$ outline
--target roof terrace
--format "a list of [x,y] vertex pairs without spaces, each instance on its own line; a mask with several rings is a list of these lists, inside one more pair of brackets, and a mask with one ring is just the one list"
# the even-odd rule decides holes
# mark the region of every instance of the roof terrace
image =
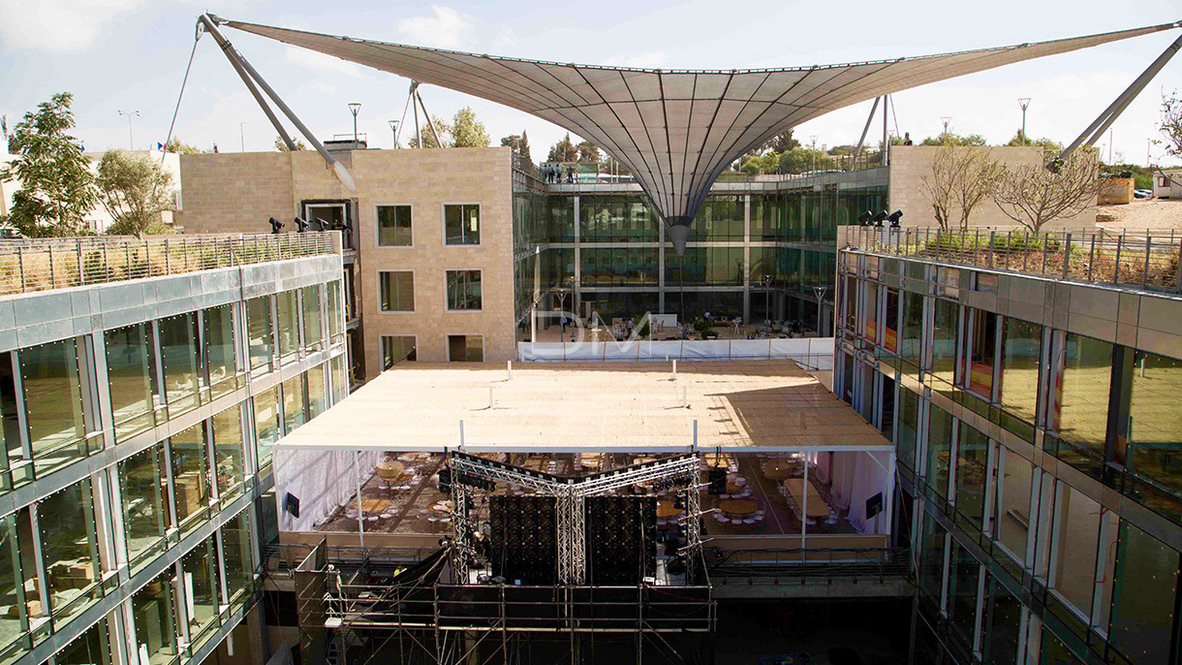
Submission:
[[983,228],[948,231],[932,228],[899,228],[848,226],[839,231],[839,247],[881,255],[896,256],[1038,276],[1064,281],[1108,285],[1119,288],[1177,294],[1182,293],[1182,272],[1178,269],[1182,255],[1182,235],[1172,231],[1116,233],[1102,229],[1068,229],[1034,233],[1024,228],[989,229]]

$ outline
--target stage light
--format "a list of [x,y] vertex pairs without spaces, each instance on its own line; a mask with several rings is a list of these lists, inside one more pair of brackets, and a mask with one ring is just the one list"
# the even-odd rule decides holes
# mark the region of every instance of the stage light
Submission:
[[870,221],[872,217],[872,212],[866,211],[858,216],[857,220],[861,225],[865,226],[869,225]]
[[309,225],[307,221],[299,217],[294,218],[294,222],[297,227],[297,232],[302,233],[308,230]]
[[884,210],[874,215],[871,221],[877,226],[881,227],[883,225],[883,221],[888,217],[888,213]]
[[284,225],[284,223],[280,221],[273,217],[268,220],[271,226],[271,234],[279,234]]
[[900,220],[904,214],[902,210],[897,210],[890,214],[887,219],[890,223],[891,227],[900,227]]

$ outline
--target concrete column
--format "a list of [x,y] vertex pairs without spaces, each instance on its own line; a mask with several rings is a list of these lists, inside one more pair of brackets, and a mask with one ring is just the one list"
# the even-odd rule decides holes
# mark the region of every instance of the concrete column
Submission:
[[750,322],[750,294],[751,262],[751,194],[744,194],[744,241],[743,262],[744,278],[743,283],[742,316],[745,323]]
[[581,240],[580,217],[580,196],[577,195],[573,197],[573,224],[574,246],[574,279],[571,311],[577,314],[580,310],[581,296]]

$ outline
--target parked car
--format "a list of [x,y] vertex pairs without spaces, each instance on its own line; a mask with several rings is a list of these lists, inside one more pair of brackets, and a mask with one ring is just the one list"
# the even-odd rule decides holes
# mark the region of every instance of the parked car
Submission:
[[1153,195],[1152,190],[1146,189],[1135,189],[1134,192],[1134,197],[1138,199],[1152,198]]

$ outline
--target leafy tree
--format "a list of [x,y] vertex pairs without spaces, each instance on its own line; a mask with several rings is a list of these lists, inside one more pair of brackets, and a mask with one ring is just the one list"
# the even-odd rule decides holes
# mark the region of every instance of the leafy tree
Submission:
[[505,147],[510,147],[515,153],[528,162],[533,162],[530,153],[527,133],[523,130],[522,135],[512,135],[501,138],[501,145]]
[[1177,90],[1169,93],[1163,92],[1162,115],[1158,128],[1165,139],[1165,149],[1168,154],[1175,157],[1182,157],[1182,101],[1177,94]]
[[1037,234],[1045,224],[1055,219],[1075,216],[1095,203],[1099,188],[1099,160],[1094,150],[1077,150],[1061,163],[1051,152],[1045,155],[1045,164],[1001,170],[992,190],[992,197],[1004,214]]
[[176,137],[174,137],[165,144],[165,151],[169,153],[178,154],[200,154],[202,151],[196,147],[182,142]]
[[746,156],[741,163],[740,170],[748,175],[765,174],[773,174],[778,172],[781,155],[773,150],[761,155]]
[[[434,117],[431,121],[438,135],[442,145],[436,142],[435,137],[425,122],[420,128],[420,133],[422,137],[422,148],[444,148],[451,147],[450,139],[451,129],[450,125],[444,120],[438,117]],[[412,135],[409,141],[410,148],[419,148],[417,137]]]
[[475,114],[470,107],[463,107],[455,114],[451,128],[452,142],[452,147],[462,148],[467,147],[488,147],[491,141],[484,124],[477,119]]
[[762,146],[757,151],[763,153],[770,151],[778,153],[783,153],[800,146],[800,143],[793,136],[793,130],[789,129],[769,140]]
[[820,150],[807,147],[799,146],[779,155],[779,173],[798,174],[816,170],[817,171],[830,170],[836,168],[836,161],[831,157]]
[[1011,147],[1027,145],[1027,146],[1041,147],[1044,152],[1054,151],[1055,152],[1062,152],[1064,146],[1060,143],[1046,137],[1034,139],[1027,136],[1024,144],[1021,130],[1019,129],[1011,139],[1003,145]]
[[[276,136],[274,143],[275,151],[282,152],[289,152],[291,151],[281,136]],[[299,151],[303,151],[308,150],[308,146],[303,141],[297,137],[292,141],[295,145],[294,150]]]
[[947,145],[960,146],[982,146],[986,145],[986,141],[983,136],[977,134],[961,135],[951,132],[943,133],[935,137],[931,137],[925,138],[920,145],[933,146]]
[[578,161],[579,156],[577,146],[572,142],[569,132],[566,136],[551,147],[548,156],[547,161],[552,162],[573,162]]
[[25,236],[65,236],[85,233],[83,218],[98,202],[94,176],[90,169],[90,162],[83,154],[79,141],[67,133],[76,124],[70,107],[73,97],[72,93],[60,93],[38,106],[37,112],[26,113],[22,121],[15,126],[10,142],[11,149],[20,156],[0,173],[0,178],[20,180],[22,188],[15,193],[8,220]]
[[931,175],[921,176],[920,192],[931,204],[936,221],[941,229],[948,230],[955,221],[960,229],[967,228],[972,211],[990,195],[1001,168],[988,149],[945,144],[935,153]]
[[156,160],[141,155],[137,156],[118,149],[107,151],[100,161],[97,170],[97,181],[100,202],[114,220],[107,233],[114,235],[134,235],[141,236],[147,233],[168,232],[161,220],[161,213],[173,206],[173,182],[172,175],[160,167]]
[[601,173],[608,174],[631,175],[630,169],[625,165],[606,153],[603,153],[603,157],[600,161],[599,165]]
[[857,146],[847,144],[845,145],[837,145],[829,149],[827,154],[835,156],[844,155],[852,155],[857,151]]
[[578,155],[578,162],[599,163],[600,159],[600,149],[595,144],[587,140],[585,140],[576,146]]

